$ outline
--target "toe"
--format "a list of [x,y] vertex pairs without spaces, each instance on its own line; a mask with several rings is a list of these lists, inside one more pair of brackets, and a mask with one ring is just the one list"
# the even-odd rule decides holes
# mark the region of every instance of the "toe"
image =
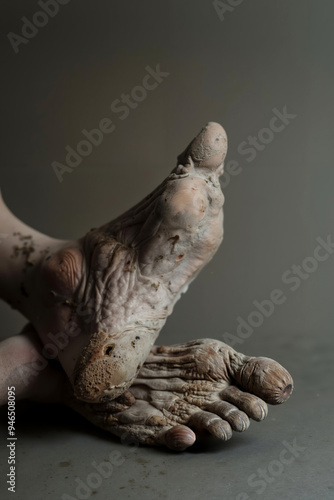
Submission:
[[229,440],[232,436],[232,429],[230,425],[227,421],[222,420],[219,416],[213,413],[205,411],[199,411],[191,416],[191,417],[187,423],[188,426],[194,429],[196,433],[201,433],[204,431],[208,432],[213,436],[224,441]]
[[165,444],[169,448],[176,451],[183,451],[187,448],[193,445],[196,439],[195,433],[188,427],[184,425],[177,425],[164,432],[158,437],[157,441]]
[[217,401],[212,403],[206,407],[206,410],[216,414],[229,423],[233,430],[238,432],[242,432],[248,429],[250,422],[248,417],[246,413],[240,410],[231,404],[225,401]]
[[270,404],[279,404],[285,402],[291,394],[293,389],[293,379],[287,370],[278,363],[270,358],[260,357],[252,357],[247,360],[235,377],[238,384],[246,391],[258,396]]
[[231,403],[244,412],[251,418],[254,420],[259,421],[263,420],[268,414],[268,409],[267,405],[263,400],[258,397],[248,393],[242,391],[234,386],[230,386],[220,393],[220,397],[225,401]]
[[197,166],[203,167],[214,171],[223,161],[226,155],[227,149],[227,139],[226,132],[220,124],[213,122],[209,122],[193,140],[182,154],[178,156],[178,162],[185,164],[190,156]]

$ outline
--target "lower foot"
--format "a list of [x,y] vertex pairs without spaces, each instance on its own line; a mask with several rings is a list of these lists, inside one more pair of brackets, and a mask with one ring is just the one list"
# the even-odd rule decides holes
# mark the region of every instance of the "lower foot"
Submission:
[[244,356],[220,341],[208,339],[199,340],[172,346],[154,346],[150,354],[130,389],[120,397],[110,402],[95,404],[84,403],[71,398],[68,404],[96,425],[126,440],[152,445],[165,445],[172,449],[181,451],[192,445],[198,435],[208,433],[217,438],[225,441],[232,437],[232,431],[243,432],[249,427],[250,419],[261,421],[267,416],[268,411],[267,404],[277,404],[285,402],[293,391],[293,382],[289,373],[278,363],[268,358]]

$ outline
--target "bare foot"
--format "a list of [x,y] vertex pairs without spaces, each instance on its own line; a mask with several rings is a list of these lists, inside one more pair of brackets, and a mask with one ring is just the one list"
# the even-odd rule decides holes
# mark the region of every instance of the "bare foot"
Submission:
[[98,404],[87,404],[74,399],[72,395],[68,394],[66,403],[96,425],[126,440],[152,445],[164,445],[175,450],[182,451],[194,443],[197,435],[207,432],[220,440],[229,440],[232,436],[232,431],[244,432],[250,425],[249,418],[260,421],[266,417],[268,412],[267,403],[278,404],[285,402],[289,397],[293,389],[293,382],[289,373],[278,363],[268,358],[244,356],[222,342],[209,339],[199,340],[172,346],[154,346],[137,378],[129,390],[116,400]]
[[[207,339],[169,347],[153,347],[155,340],[178,299],[216,252],[223,238],[223,197],[219,182],[227,149],[226,134],[220,125],[210,122],[179,156],[177,165],[161,185],[142,201],[113,221],[89,232],[81,239],[68,241],[56,240],[31,229],[16,218],[0,199],[0,229],[6,237],[0,246],[0,296],[24,314],[31,323],[20,337],[14,337],[0,344],[0,403],[4,400],[7,381],[14,380],[18,385],[19,397],[66,402],[95,424],[125,439],[131,439],[148,444],[164,444],[173,449],[182,450],[193,444],[198,433],[206,431],[223,440],[231,438],[232,430],[243,431],[249,426],[249,419],[262,420],[267,414],[266,402],[276,404],[285,401],[293,389],[291,377],[279,364],[265,358],[247,358],[221,342]],[[60,363],[48,363],[49,358],[56,358]]]
[[8,235],[0,246],[0,296],[22,312],[34,326],[48,354],[58,359],[72,384],[77,398],[87,402],[99,402],[118,397],[132,384],[149,353],[160,331],[180,296],[216,252],[223,238],[223,197],[219,182],[227,149],[227,138],[224,130],[218,123],[208,123],[179,157],[177,164],[168,177],[144,200],[113,221],[89,232],[81,239],[69,241],[55,240],[33,230],[14,217],[4,204],[0,203],[0,230]]

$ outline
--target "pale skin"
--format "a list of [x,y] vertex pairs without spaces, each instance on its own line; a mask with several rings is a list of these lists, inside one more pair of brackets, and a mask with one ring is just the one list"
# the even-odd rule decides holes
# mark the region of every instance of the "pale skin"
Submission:
[[215,254],[223,238],[223,197],[219,182],[227,149],[226,133],[219,124],[209,123],[178,158],[177,166],[162,184],[140,203],[113,221],[89,232],[81,239],[69,241],[54,239],[35,231],[16,218],[0,200],[0,296],[23,314],[30,321],[22,333],[0,342],[0,404],[6,404],[7,386],[15,386],[16,399],[26,398],[37,401],[62,403],[71,407],[96,425],[124,439],[151,445],[162,445],[181,451],[192,445],[198,435],[206,432],[222,440],[230,439],[233,431],[241,432],[248,428],[250,419],[261,421],[268,413],[267,403],[276,404],[284,402],[292,392],[293,384],[291,376],[281,365],[270,359],[244,356],[218,340],[203,339],[172,346],[155,346],[155,341],[174,305],[191,282]]

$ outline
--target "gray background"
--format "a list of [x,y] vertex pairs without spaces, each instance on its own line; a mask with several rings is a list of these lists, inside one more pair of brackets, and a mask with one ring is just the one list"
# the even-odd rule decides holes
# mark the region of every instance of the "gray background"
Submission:
[[[220,19],[211,1],[70,1],[16,54],[7,39],[7,32],[21,33],[23,15],[30,19],[39,8],[36,1],[3,1],[1,5],[1,112],[2,118],[1,187],[6,203],[17,216],[40,231],[62,238],[78,237],[90,228],[112,219],[151,191],[174,167],[176,157],[207,121],[218,121],[225,127],[229,140],[228,161],[237,161],[243,171],[225,184],[225,240],[219,252],[182,298],[158,340],[169,344],[208,336],[223,340],[226,331],[235,335],[238,317],[246,318],[255,308],[253,301],[268,299],[273,289],[282,289],[286,299],[237,349],[247,354],[268,356],[278,360],[292,373],[295,381],[295,393],[284,407],[272,407],[265,423],[254,423],[245,435],[235,435],[229,443],[198,445],[180,456],[163,450],[127,447],[65,409],[22,403],[18,409],[18,491],[15,498],[57,499],[66,493],[75,497],[76,478],[86,479],[93,470],[91,462],[106,460],[110,451],[119,450],[125,461],[92,492],[92,498],[208,498],[212,499],[273,498],[299,499],[334,498],[332,384],[333,379],[332,302],[333,254],[302,281],[295,292],[281,280],[283,274],[313,255],[318,239],[333,234],[333,43],[334,2],[253,0],[240,2]],[[60,183],[50,165],[54,161],[64,162],[66,144],[74,147],[83,138],[81,130],[95,128],[104,116],[113,119],[116,129]],[[142,83],[148,65],[154,68],[158,63],[170,75],[122,120],[109,109],[112,102]],[[250,163],[237,147],[268,126],[274,109],[284,109],[296,116]],[[283,440],[304,448],[289,466],[265,483],[265,492],[249,484],[249,478],[261,468],[268,470],[284,448]],[[25,321],[5,304],[0,304],[3,337],[19,332]],[[0,452],[5,462],[6,452],[3,439]],[[3,436],[6,432],[5,410],[3,413]],[[8,468],[4,463],[1,482]]]

